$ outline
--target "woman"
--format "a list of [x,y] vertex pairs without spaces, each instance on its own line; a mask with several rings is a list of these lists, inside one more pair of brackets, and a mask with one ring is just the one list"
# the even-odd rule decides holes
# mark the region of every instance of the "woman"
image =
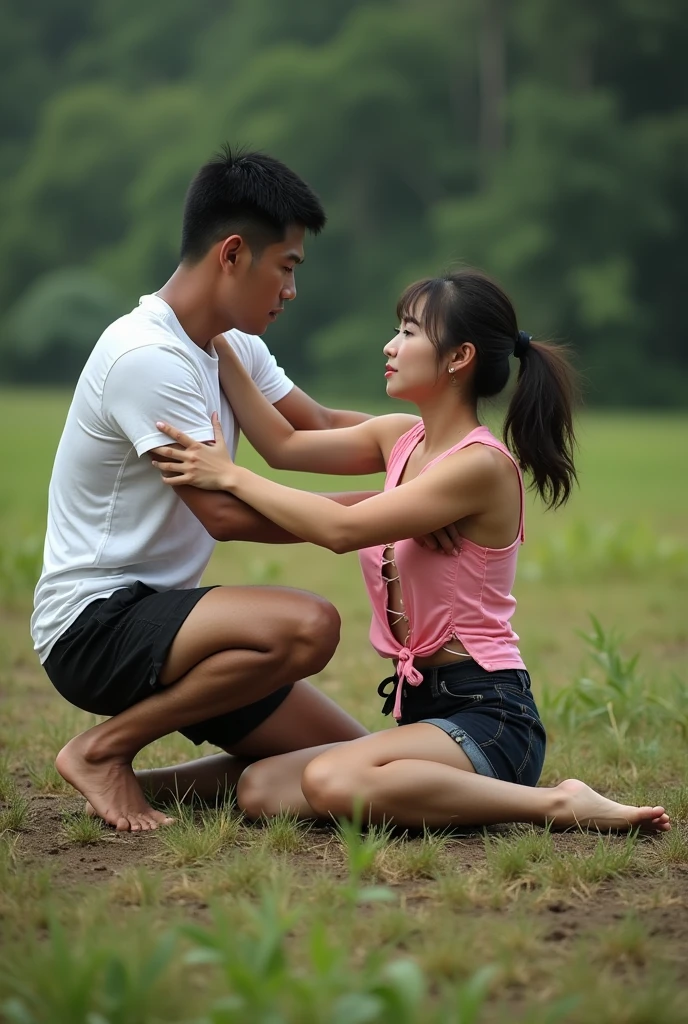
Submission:
[[[545,736],[510,620],[516,604],[511,595],[518,550],[524,538],[524,469],[549,508],[566,502],[574,482],[571,371],[562,352],[519,331],[513,306],[498,286],[476,271],[466,270],[409,286],[398,305],[399,330],[385,347],[387,394],[416,403],[422,417],[384,415],[348,429],[296,432],[260,394],[227,346],[219,345],[221,383],[248,439],[273,467],[353,475],[387,469],[385,492],[349,507],[272,482],[231,463],[215,418],[216,445],[202,446],[166,424],[157,425],[184,449],[167,449],[156,464],[172,487],[186,484],[229,491],[298,537],[340,553],[358,548],[373,613],[371,641],[380,654],[395,661],[396,671],[379,689],[400,727],[339,745],[296,752],[256,763],[245,770],[238,787],[238,802],[252,817],[288,809],[304,816],[351,816],[360,801],[366,818],[408,826],[525,822],[663,831],[671,828],[663,807],[630,807],[608,800],[575,779],[551,788],[536,788],[545,755]],[[477,400],[500,393],[508,382],[511,354],[521,360],[518,381],[506,417],[504,436],[512,451],[478,422]],[[457,520],[461,540],[452,556],[425,549],[411,540]]]

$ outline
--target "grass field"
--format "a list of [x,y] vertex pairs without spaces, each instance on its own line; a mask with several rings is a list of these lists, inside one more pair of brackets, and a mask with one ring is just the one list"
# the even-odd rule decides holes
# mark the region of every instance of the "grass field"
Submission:
[[[665,804],[675,819],[674,831],[655,840],[507,828],[412,837],[348,828],[307,828],[283,817],[263,826],[247,825],[230,806],[182,811],[178,824],[154,835],[114,835],[86,817],[51,765],[60,743],[92,721],[57,698],[36,662],[28,635],[28,618],[44,522],[48,476],[68,399],[64,394],[0,393],[0,430],[4,443],[0,511],[0,1020],[33,1024],[148,1024],[155,1021],[269,1024],[390,1024],[530,1022],[665,1024],[685,1021],[688,986],[688,739],[686,587],[688,583],[688,462],[685,451],[688,418],[586,414],[580,424],[580,488],[564,511],[544,514],[531,502],[519,574],[515,624],[550,737],[543,785],[576,774],[616,799]],[[298,585],[324,594],[340,608],[344,624],[341,648],[316,683],[371,728],[382,728],[375,687],[387,669],[367,644],[368,612],[356,558],[297,546],[219,545],[205,577],[210,582]],[[180,737],[169,737],[143,751],[137,765],[158,765],[192,756],[196,749]],[[280,474],[281,479],[323,490],[371,487],[370,482]],[[242,459],[257,466],[255,455],[244,449]]]

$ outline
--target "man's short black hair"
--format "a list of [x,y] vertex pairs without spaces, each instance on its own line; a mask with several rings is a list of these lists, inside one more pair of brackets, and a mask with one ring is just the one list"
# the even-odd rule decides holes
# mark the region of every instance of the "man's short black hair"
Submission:
[[220,154],[202,167],[191,182],[187,192],[184,209],[181,248],[181,259],[190,264],[201,260],[213,245],[234,233],[241,234],[245,239],[254,257],[258,257],[266,246],[281,241],[291,225],[300,225],[316,235],[325,226],[326,217],[318,197],[302,179],[277,159],[258,152],[234,152],[226,145]]

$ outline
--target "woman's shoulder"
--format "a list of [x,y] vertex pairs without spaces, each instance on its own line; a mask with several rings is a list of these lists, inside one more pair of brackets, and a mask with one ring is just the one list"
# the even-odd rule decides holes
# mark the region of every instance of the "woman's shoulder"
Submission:
[[374,421],[377,438],[387,466],[393,452],[405,443],[412,444],[423,431],[423,423],[420,417],[409,414],[395,413],[376,417]]
[[458,472],[462,477],[468,472],[473,476],[481,478],[486,484],[491,478],[494,482],[499,478],[512,473],[516,462],[506,445],[493,435],[488,427],[480,426],[474,430],[456,445],[435,458],[426,466],[424,470],[442,466],[445,473],[453,474]]

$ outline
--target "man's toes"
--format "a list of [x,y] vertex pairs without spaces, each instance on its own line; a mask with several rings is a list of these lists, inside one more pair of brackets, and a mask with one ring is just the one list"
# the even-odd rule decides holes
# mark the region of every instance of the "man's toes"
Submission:
[[155,823],[156,827],[159,825],[167,825],[174,824],[176,819],[168,816],[162,812],[156,811],[151,811],[151,818]]

